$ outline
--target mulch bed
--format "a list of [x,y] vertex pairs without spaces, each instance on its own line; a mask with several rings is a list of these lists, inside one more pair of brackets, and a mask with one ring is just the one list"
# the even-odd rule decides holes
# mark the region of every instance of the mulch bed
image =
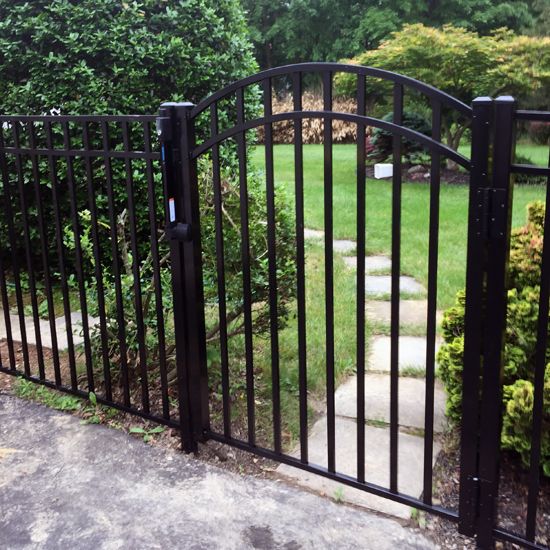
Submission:
[[[407,164],[403,164],[402,169],[402,177],[404,182],[423,182],[428,183],[430,178],[430,170],[429,166],[414,165],[414,168]],[[451,170],[442,166],[440,172],[440,177],[441,181],[450,184],[469,184],[469,173],[458,170]],[[369,178],[374,178],[374,166],[367,166],[366,171],[366,176]],[[412,167],[415,173],[408,172]],[[391,178],[384,178],[390,181],[391,181]]]

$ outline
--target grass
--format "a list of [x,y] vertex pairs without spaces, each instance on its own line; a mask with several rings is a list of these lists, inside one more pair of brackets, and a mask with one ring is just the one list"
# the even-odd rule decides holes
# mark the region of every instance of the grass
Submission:
[[[326,346],[324,256],[322,247],[315,243],[308,243],[306,252],[307,362],[307,383],[311,406],[313,401],[322,401],[326,387]],[[334,330],[335,352],[335,378],[337,384],[354,371],[356,366],[355,301],[355,282],[353,272],[346,267],[342,259],[337,256],[334,263]],[[286,445],[291,445],[299,433],[299,400],[297,311],[294,304],[287,326],[279,331],[279,355],[283,438]],[[259,439],[271,444],[272,421],[271,366],[271,351],[269,337],[254,337],[256,427]],[[244,340],[240,336],[231,339],[230,364],[233,405],[232,417],[246,419],[246,412]],[[310,424],[316,407],[310,407]],[[210,369],[213,376],[219,369]],[[221,423],[221,416],[212,423]]]
[[[534,165],[548,166],[549,156],[548,147],[544,145],[537,145],[530,142],[522,141],[518,141],[516,148],[516,154],[530,159]],[[464,144],[458,149],[461,153],[469,158],[470,156],[469,144]]]
[[[438,306],[442,309],[452,305],[456,291],[463,287],[465,279],[468,196],[467,185],[441,184],[438,277]],[[421,183],[404,183],[402,195],[401,256],[401,271],[427,285],[428,263],[429,193],[429,184]],[[356,239],[356,149],[354,145],[334,145],[334,182],[333,197],[334,237],[341,239]],[[367,254],[381,253],[389,255],[391,250],[392,188],[388,181],[368,180],[366,188]],[[304,150],[304,194],[306,227],[322,230],[324,225],[323,190],[323,147],[319,145],[305,145]],[[294,155],[292,145],[277,145],[274,149],[276,184],[294,195]],[[526,205],[534,199],[544,199],[544,188],[537,186],[517,186],[514,192],[513,227],[524,223]],[[533,161],[542,161],[547,148],[520,144],[519,149],[529,151]],[[258,168],[263,169],[263,147],[258,146],[252,152],[251,160]]]

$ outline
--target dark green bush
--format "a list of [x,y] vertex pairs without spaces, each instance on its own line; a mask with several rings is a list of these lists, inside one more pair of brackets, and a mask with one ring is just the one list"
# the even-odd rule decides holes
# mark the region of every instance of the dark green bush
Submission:
[[[129,2],[106,0],[38,0],[33,2],[0,0],[0,114],[43,114],[55,110],[62,114],[155,114],[163,101],[198,101],[223,86],[256,70],[245,21],[238,0],[192,0],[188,2],[160,2],[156,0]],[[146,196],[143,167],[134,166],[134,185],[138,199],[138,233],[143,241],[148,232],[147,208],[139,199]],[[119,213],[126,205],[124,165],[114,162],[115,200]],[[86,203],[83,166],[76,161],[75,171],[79,204]],[[141,128],[131,128],[131,140],[137,148],[143,148]],[[48,186],[48,167],[44,158],[40,167],[42,185]],[[81,128],[74,127],[73,147],[80,148],[82,141]],[[113,148],[122,146],[121,132],[113,132],[111,143]],[[99,216],[103,214],[101,205],[106,205],[105,189],[98,191]],[[223,107],[220,111],[220,125],[224,124],[230,115]],[[101,177],[101,162],[93,170]],[[5,128],[4,132],[8,140],[11,129]],[[24,167],[30,178],[32,168]],[[52,207],[45,213],[48,220]]]
[[[238,0],[191,0],[187,2],[161,2],[154,0],[127,2],[107,0],[38,0],[33,2],[0,0],[0,114],[48,114],[53,110],[64,115],[103,114],[155,114],[163,101],[198,101],[223,86],[256,70],[245,21]],[[149,230],[144,163],[134,162],[132,166],[137,207],[137,233],[141,243],[146,243]],[[36,268],[41,269],[35,205],[33,207],[32,170],[29,159],[23,166],[25,177],[32,246]],[[127,206],[124,163],[113,162],[115,204],[118,214]],[[93,166],[97,186],[95,190],[99,217],[107,221],[107,202],[102,163],[100,158]],[[45,219],[53,219],[47,160],[40,159],[39,171],[44,199]],[[84,167],[82,161],[75,161],[75,187],[79,209],[88,209]],[[130,125],[130,140],[136,149],[143,149],[143,129]],[[82,148],[82,128],[75,124],[71,129],[73,148]],[[120,150],[123,144],[120,130],[112,129],[110,148]],[[219,115],[222,128],[234,114],[222,106]],[[12,194],[17,186],[14,163],[8,167],[12,177]],[[97,128],[91,127],[91,142],[101,144]],[[12,129],[7,124],[2,130],[6,141],[12,140]],[[68,199],[61,204],[63,217],[69,218]],[[44,144],[43,129],[37,124],[37,142]],[[49,241],[54,242],[53,224],[47,224]],[[28,141],[27,128],[21,127],[20,131],[24,144]],[[108,259],[110,251],[108,244],[103,239],[102,250]],[[0,238],[5,239],[5,224],[0,222]],[[24,259],[21,241],[16,252]],[[140,254],[147,255],[147,246],[141,245]],[[20,205],[14,200],[15,213],[20,212]],[[55,266],[57,256],[54,251],[50,259]],[[73,257],[68,257],[69,267],[74,268]],[[60,174],[60,185],[64,183],[65,174]],[[56,126],[53,133],[59,134],[61,130]],[[15,221],[20,226],[20,213]]]
[[[265,221],[267,217],[264,185],[258,174],[251,173],[248,180],[249,227],[254,333],[261,334],[269,330],[269,280],[266,229]],[[225,275],[226,281],[226,303],[229,336],[241,334],[244,328],[242,289],[242,273],[238,183],[230,172],[225,172],[222,178]],[[213,190],[211,165],[207,157],[199,161],[199,180],[202,209],[201,229],[203,253],[204,294],[206,307],[207,341],[213,343],[219,336],[219,322]],[[281,326],[287,321],[289,302],[295,297],[295,278],[293,217],[282,189],[276,188],[276,236],[278,313]],[[122,271],[121,282],[127,342],[127,354],[126,359],[131,377],[137,378],[139,371],[139,346],[137,334],[137,317],[134,299],[134,278],[132,274],[132,256],[124,251],[121,255]],[[143,305],[141,315],[144,322],[148,369],[157,368],[160,356],[151,254],[139,263]],[[175,358],[174,331],[171,312],[173,307],[170,268],[163,234],[158,242],[163,256],[160,275],[167,347],[166,351],[170,377]],[[118,372],[120,353],[118,341],[116,291],[111,275],[105,273],[104,282],[109,356],[113,369]],[[130,250],[127,216],[120,216],[117,228],[119,251]],[[92,278],[86,291],[91,314],[98,317],[97,282]],[[101,359],[102,343],[99,325],[92,329],[91,342],[97,367]],[[92,242],[87,236],[90,230],[88,215],[83,216],[85,255],[89,258],[93,257]],[[72,234],[67,241],[72,243]]]
[[[385,130],[379,128],[375,128],[367,140],[366,150],[368,160],[374,163],[384,161],[391,155],[393,138],[391,133]],[[409,129],[413,130],[425,135],[430,135],[431,130],[430,126],[422,115],[411,111],[404,111],[402,125]],[[422,146],[418,142],[407,139],[402,139],[402,152],[403,156],[410,160],[411,155],[422,150]],[[388,113],[381,120],[388,122],[393,122],[393,113]]]
[[185,2],[96,0],[0,0],[0,112],[7,114],[41,114],[56,108],[63,114],[154,114],[162,101],[197,101],[229,82],[253,72],[256,68],[240,3],[236,0],[190,0]]
[[[539,305],[544,206],[540,201],[528,205],[528,219],[525,226],[515,229],[512,234],[510,262],[510,288],[508,292],[507,322],[504,351],[503,394],[503,423],[501,440],[503,448],[519,453],[524,464],[528,467],[532,427],[534,364],[537,340],[537,329]],[[464,314],[465,298],[464,291],[459,291],[455,305],[445,312],[442,327],[444,344],[438,353],[439,373],[447,391],[447,414],[455,422],[459,423],[461,415],[462,381],[462,370],[464,347]],[[545,378],[541,462],[544,473],[550,477],[550,348],[546,356],[547,364]]]
[[[56,109],[62,114],[155,114],[163,101],[199,101],[227,84],[257,71],[239,0],[193,0],[173,2],[141,0],[125,2],[110,0],[38,0],[33,2],[0,0],[0,113],[41,114]],[[145,160],[133,160],[130,167],[136,206],[137,257],[121,252],[130,248],[125,164],[120,160],[112,160],[113,193],[117,220],[119,256],[115,260],[121,268],[129,364],[139,366],[132,266],[135,261],[139,266],[144,309],[137,314],[144,316],[149,366],[153,369],[159,359],[150,252],[150,224]],[[225,143],[221,146],[223,154],[227,306],[231,334],[242,330],[242,267],[240,261],[239,198],[234,145]],[[249,172],[250,237],[253,304],[256,330],[263,333],[268,325],[268,277],[265,216],[266,206],[265,185],[260,177]],[[114,366],[119,364],[115,289],[113,283],[110,226],[107,204],[107,181],[102,158],[92,160],[93,188],[98,214],[101,258],[108,324],[109,356]],[[209,337],[217,338],[217,322],[213,312],[217,305],[216,269],[212,205],[212,180],[206,157],[201,163],[202,219],[205,291]],[[294,274],[292,221],[282,195],[277,192],[277,257],[279,289],[279,312],[284,323],[287,302],[295,295],[292,280]],[[98,315],[97,284],[95,280],[85,162],[76,158],[74,185],[79,210],[80,234],[84,250],[84,274],[90,314]],[[70,216],[66,162],[59,160],[57,166],[67,264],[73,282],[75,271],[74,237]],[[55,237],[49,168],[46,159],[41,159],[39,169],[41,190],[53,278],[59,267]],[[24,192],[28,195],[31,247],[34,266],[41,276],[42,263],[37,225],[37,209],[32,182],[31,160],[22,166],[25,175]],[[160,165],[153,163],[157,225],[162,228],[163,199]],[[8,165],[18,232],[22,229],[21,206],[15,194],[18,185],[15,163]],[[234,97],[219,104],[220,130],[235,120]],[[162,270],[163,308],[168,314],[172,308],[169,266],[165,263]],[[130,124],[130,140],[135,150],[143,150],[143,127]],[[123,145],[120,128],[110,125],[112,150],[121,150]],[[92,149],[102,149],[99,125],[89,125]],[[247,90],[247,116],[259,106],[256,89]],[[96,361],[101,359],[101,341],[98,329],[92,329],[92,344]],[[70,125],[74,149],[82,148],[82,126]],[[168,355],[173,351],[171,315],[166,315]],[[26,269],[22,237],[13,251]],[[198,139],[210,121],[199,118]],[[6,240],[5,217],[0,222],[0,239]],[[53,128],[58,148],[61,144],[60,127]],[[10,141],[13,127],[3,127],[4,137]],[[44,130],[37,126],[37,141],[44,142]],[[20,127],[24,139],[28,141],[27,128]],[[161,242],[162,256],[166,253],[166,242]]]

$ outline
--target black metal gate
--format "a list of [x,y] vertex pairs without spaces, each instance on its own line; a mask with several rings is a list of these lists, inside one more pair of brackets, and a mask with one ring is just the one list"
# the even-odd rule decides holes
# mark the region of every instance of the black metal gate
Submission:
[[[518,111],[513,98],[476,98],[471,107],[430,86],[401,75],[374,68],[326,63],[309,63],[268,70],[228,86],[198,104],[163,103],[157,122],[161,153],[149,129],[155,117],[0,117],[0,144],[6,241],[0,256],[0,280],[8,346],[0,370],[79,395],[97,391],[99,401],[181,429],[183,449],[196,452],[200,441],[216,440],[456,522],[461,533],[476,537],[480,547],[487,548],[497,539],[542,549],[535,541],[544,405],[543,393],[548,327],[550,239],[544,241],[541,283],[528,508],[525,533],[510,533],[499,526],[497,514],[502,388],[502,352],[507,308],[506,275],[510,238],[513,172],[550,176],[550,168],[514,164],[515,126],[522,120],[550,121],[550,113]],[[451,160],[470,173],[459,510],[450,510],[433,498],[434,412],[436,357],[441,159]],[[423,437],[422,494],[420,498],[399,492],[399,365],[401,246],[403,195],[402,145],[406,141],[419,143],[430,154],[428,231],[425,387]],[[365,389],[367,330],[365,307],[366,204],[365,139],[368,127],[383,129],[392,136],[393,163],[391,217],[391,280],[389,464],[388,485],[372,483],[365,468],[365,430]],[[335,403],[337,350],[335,314],[334,229],[338,213],[333,211],[333,121],[345,121],[356,126],[356,292],[355,296],[356,442],[356,472],[342,472],[336,459],[337,435]],[[308,435],[312,422],[308,390],[308,353],[304,195],[304,146],[301,128],[305,119],[323,120],[323,271],[327,457],[322,465],[309,458]],[[280,352],[274,125],[290,120],[294,131],[293,150],[295,241],[296,348],[298,388],[299,446],[294,454],[283,446]],[[264,301],[268,309],[271,432],[268,438],[258,436],[256,410],[255,301],[252,291],[255,261],[250,247],[247,132],[263,129],[265,150],[266,224],[268,287]],[[244,365],[242,385],[245,393],[246,434],[233,433],[229,346],[232,319],[226,303],[226,259],[224,229],[224,181],[227,171],[238,181],[241,286]],[[31,297],[36,295],[36,274],[45,279],[53,351],[52,376],[42,357],[38,304],[34,298],[31,305],[37,340],[39,373],[33,374],[27,344],[21,273],[27,271]],[[70,332],[71,310],[67,279],[67,244],[64,238],[65,218],[71,223],[77,282],[83,323],[83,362],[80,366]],[[219,329],[221,419],[212,420],[205,317],[215,311]],[[65,318],[69,332],[70,382],[63,380],[57,349],[53,293],[48,276],[60,272]],[[442,116],[450,114],[471,128],[471,159],[450,148],[442,142]],[[112,191],[116,176],[126,181],[129,228],[131,261],[119,260],[125,246],[117,232],[117,198]],[[407,95],[423,98],[431,111],[431,136],[420,133],[403,124]],[[356,112],[337,112],[333,99],[333,77],[340,72],[356,76]],[[385,82],[393,100],[393,121],[369,116],[369,83],[374,80]],[[204,226],[207,221],[215,232],[216,280],[204,281]],[[302,84],[305,76],[314,74],[322,84],[322,110],[304,110]],[[290,111],[274,114],[272,100],[275,80],[284,78],[292,93],[293,105]],[[211,221],[201,216],[200,170],[211,170]],[[91,217],[89,239],[95,260],[85,271],[80,213],[84,207]],[[104,285],[116,288],[116,345],[111,343]],[[174,324],[164,310],[168,290],[162,286],[163,255],[170,256]],[[99,321],[88,327],[86,276],[95,278]],[[144,239],[135,217],[141,207],[149,211],[151,259],[139,245]],[[22,371],[16,355],[10,311],[15,299],[24,354]],[[101,350],[102,388],[96,388],[90,334],[93,329]],[[155,312],[146,325],[142,289],[146,264]],[[102,239],[107,239],[113,259],[113,280],[104,279],[99,259],[109,253]],[[137,325],[136,342],[127,342],[125,308],[132,307]],[[133,277],[131,301],[124,302],[124,266]],[[215,306],[205,304],[204,284],[217,286]],[[41,206],[52,199],[54,225],[50,231]],[[140,169],[145,175],[143,196],[134,193],[134,179]],[[164,202],[167,242],[156,232]],[[108,240],[98,210],[103,207],[108,215]],[[151,379],[158,380],[159,396],[151,399]],[[156,352],[150,357],[146,341],[154,335]],[[62,199],[66,187],[71,207],[63,211]],[[162,164],[164,187],[155,184]],[[18,263],[19,251],[25,252],[26,268]],[[221,170],[224,154],[235,160]],[[39,184],[46,172],[51,191]],[[172,371],[177,382],[175,390],[169,387]],[[83,193],[77,194],[79,176],[84,183]],[[41,246],[41,255],[33,253],[33,242]],[[6,278],[14,279],[13,298]],[[139,391],[131,393],[132,380]],[[548,208],[545,227],[550,227]]]

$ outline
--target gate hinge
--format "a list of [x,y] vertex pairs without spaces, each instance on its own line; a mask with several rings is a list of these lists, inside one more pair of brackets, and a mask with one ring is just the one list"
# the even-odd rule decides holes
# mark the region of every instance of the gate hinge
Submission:
[[477,229],[476,233],[480,237],[485,240],[497,238],[504,238],[507,225],[506,190],[493,188],[480,188],[477,190],[476,203],[476,212],[475,221]]

